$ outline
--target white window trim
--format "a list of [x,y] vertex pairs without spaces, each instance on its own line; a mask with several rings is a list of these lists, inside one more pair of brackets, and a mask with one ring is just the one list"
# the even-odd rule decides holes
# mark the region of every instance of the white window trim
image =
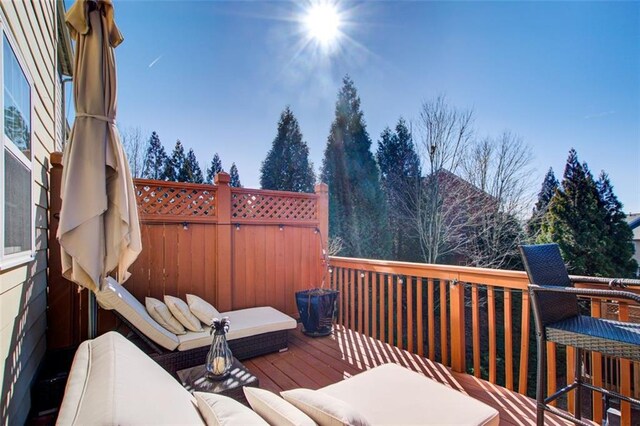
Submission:
[[[34,152],[35,138],[33,125],[35,110],[34,106],[35,94],[33,79],[27,67],[17,43],[6,23],[6,18],[0,9],[0,139],[0,237],[0,271],[20,266],[33,261],[36,253],[36,226],[35,182],[34,175],[35,161]],[[4,179],[5,149],[9,150],[14,155],[26,166],[30,168],[31,190],[31,248],[25,251],[4,256],[4,220],[5,208]],[[4,129],[4,61],[2,37],[6,37],[14,53],[19,65],[27,80],[30,90],[30,138],[31,146],[29,159],[5,136]]]

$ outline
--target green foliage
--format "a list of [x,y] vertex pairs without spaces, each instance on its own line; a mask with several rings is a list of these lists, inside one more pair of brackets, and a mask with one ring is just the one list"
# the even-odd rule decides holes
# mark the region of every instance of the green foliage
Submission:
[[165,168],[168,158],[164,148],[157,133],[155,131],[151,134],[145,156],[142,176],[147,179],[168,180],[165,172]]
[[527,232],[530,238],[534,240],[540,232],[541,222],[547,212],[548,206],[552,198],[559,186],[559,183],[555,176],[552,168],[549,169],[544,179],[539,193],[538,194],[538,199],[533,209],[532,215],[527,224]]
[[303,141],[298,122],[290,108],[286,107],[281,114],[276,135],[271,148],[262,164],[260,181],[262,189],[267,189],[300,192],[313,192],[315,179],[312,165],[309,161],[309,150],[307,144]]
[[358,257],[386,258],[388,254],[388,239],[386,233],[386,213],[384,196],[380,186],[379,172],[371,150],[371,141],[367,132],[356,89],[352,80],[348,76],[343,79],[343,86],[339,92],[335,110],[335,118],[332,124],[325,151],[322,169],[322,181],[329,185],[329,220],[330,238],[340,238],[344,243],[342,255]]
[[603,173],[596,183],[586,163],[579,163],[576,151],[572,149],[569,154],[561,186],[552,197],[541,227],[541,232],[538,238],[538,242],[554,242],[558,243],[570,273],[581,275],[630,277],[637,269],[637,264],[630,259],[633,252],[631,231],[625,221],[625,216],[622,210],[622,206],[615,195],[608,177]]
[[199,183],[203,183],[204,180],[202,172],[193,150],[194,149],[189,149],[186,157],[178,173],[178,181],[182,182]]
[[185,152],[180,140],[177,140],[176,144],[173,150],[171,157],[167,159],[165,166],[165,175],[167,180],[172,181],[179,181],[180,172],[183,167],[184,163],[186,159]]
[[230,181],[229,185],[232,187],[242,187],[237,167],[234,161],[230,169]]
[[604,213],[604,237],[606,240],[606,255],[610,261],[605,266],[608,268],[602,271],[602,275],[613,277],[633,277],[638,269],[638,263],[631,257],[634,253],[633,238],[633,232],[626,221],[626,216],[622,209],[622,205],[613,191],[613,187],[607,174],[602,171],[596,184],[598,190],[600,205]]
[[405,208],[411,203],[408,199],[409,193],[419,184],[421,175],[420,161],[415,149],[411,133],[407,127],[404,119],[400,118],[393,133],[387,126],[383,131],[380,137],[376,157],[380,170],[381,182],[386,200],[389,221],[388,228],[390,234],[390,252],[391,260],[416,261],[420,260],[420,247],[416,237],[408,231],[407,223],[410,219],[406,217]]
[[223,171],[222,162],[217,152],[213,158],[211,162],[210,166],[207,170],[206,182],[212,184],[214,183],[215,175]]

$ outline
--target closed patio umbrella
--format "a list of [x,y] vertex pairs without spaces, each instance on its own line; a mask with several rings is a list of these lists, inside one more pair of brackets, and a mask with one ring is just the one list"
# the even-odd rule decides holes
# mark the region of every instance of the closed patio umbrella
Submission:
[[57,237],[61,246],[63,275],[80,286],[96,292],[107,274],[115,272],[117,280],[122,283],[130,276],[127,270],[137,257],[142,248],[136,201],[132,178],[115,122],[116,112],[116,75],[114,49],[124,39],[114,23],[112,0],[77,0],[67,13],[66,20],[76,44],[74,71],[74,96],[76,115],[70,138],[64,149],[61,192],[62,204]]

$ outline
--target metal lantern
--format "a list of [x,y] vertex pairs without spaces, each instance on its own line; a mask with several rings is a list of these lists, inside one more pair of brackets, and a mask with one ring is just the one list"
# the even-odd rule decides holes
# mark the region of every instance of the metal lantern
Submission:
[[217,380],[225,379],[229,375],[234,359],[226,339],[226,334],[229,329],[229,318],[225,317],[221,319],[214,318],[210,332],[214,336],[207,356],[206,363],[207,376],[212,379]]

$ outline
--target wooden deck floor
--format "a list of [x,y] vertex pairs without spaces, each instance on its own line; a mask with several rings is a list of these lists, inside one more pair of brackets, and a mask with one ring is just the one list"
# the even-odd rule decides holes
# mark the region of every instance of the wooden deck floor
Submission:
[[[305,336],[298,329],[289,333],[289,351],[264,356],[242,362],[259,378],[260,387],[276,392],[301,387],[316,389],[326,386],[381,364],[393,362],[404,366],[486,403],[500,411],[501,425],[535,425],[535,401],[527,397],[466,374],[454,373],[442,365],[340,326],[335,326],[333,336],[315,339]],[[546,416],[547,425],[564,425],[569,423]]]

